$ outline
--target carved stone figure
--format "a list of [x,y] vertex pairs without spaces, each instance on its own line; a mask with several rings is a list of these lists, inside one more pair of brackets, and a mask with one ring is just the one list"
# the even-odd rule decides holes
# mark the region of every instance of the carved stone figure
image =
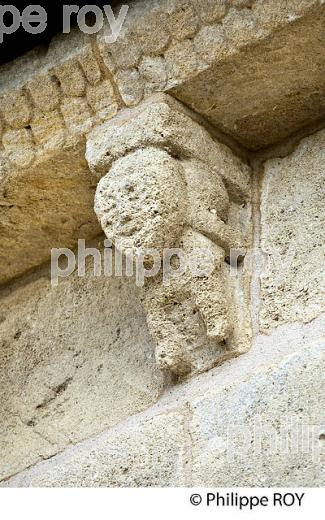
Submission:
[[[145,141],[129,147],[124,135],[124,154],[116,160],[110,158],[111,163],[106,175],[99,181],[95,202],[95,210],[106,235],[119,250],[135,262],[140,257],[151,276],[145,278],[144,297],[148,326],[156,345],[156,360],[160,367],[180,376],[202,370],[234,354],[231,342],[234,335],[234,307],[230,292],[228,266],[226,262],[231,250],[245,247],[245,239],[242,232],[233,228],[228,222],[231,201],[222,174],[199,158],[185,153],[175,153],[169,144],[157,146],[154,136],[150,138],[147,127]],[[155,253],[159,260],[160,268],[152,273]],[[184,256],[187,266],[182,270],[180,264]],[[125,126],[116,130],[115,134],[127,130]],[[103,168],[103,155],[99,155],[99,163]],[[135,135],[129,127],[131,141]],[[200,269],[201,262],[210,264]],[[168,278],[164,269],[170,269]],[[110,150],[115,149],[113,139]],[[167,252],[169,263],[165,262]]]

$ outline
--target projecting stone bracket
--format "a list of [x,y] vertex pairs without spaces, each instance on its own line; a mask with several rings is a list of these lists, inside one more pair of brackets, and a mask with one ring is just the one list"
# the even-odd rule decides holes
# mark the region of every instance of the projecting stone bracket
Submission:
[[[147,275],[144,286],[144,299],[149,330],[156,344],[156,360],[162,369],[169,370],[178,376],[184,376],[205,370],[246,350],[250,343],[250,321],[248,315],[248,277],[240,266],[232,277],[227,260],[234,249],[246,250],[249,244],[250,226],[250,168],[224,145],[214,140],[205,129],[182,110],[181,106],[165,98],[147,104],[124,117],[104,124],[94,130],[88,138],[86,156],[91,169],[101,177],[95,197],[95,211],[106,235],[121,253],[136,262],[141,258]],[[154,261],[155,255],[159,260],[159,269]]]

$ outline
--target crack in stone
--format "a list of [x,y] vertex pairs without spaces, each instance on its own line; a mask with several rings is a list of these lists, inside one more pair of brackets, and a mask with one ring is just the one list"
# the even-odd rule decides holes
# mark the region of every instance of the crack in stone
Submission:
[[193,469],[192,470],[193,463],[193,439],[191,429],[191,425],[193,414],[193,412],[189,402],[186,402],[183,410],[184,412],[184,418],[183,422],[184,434],[183,460],[184,481],[185,487],[192,487],[192,477]]

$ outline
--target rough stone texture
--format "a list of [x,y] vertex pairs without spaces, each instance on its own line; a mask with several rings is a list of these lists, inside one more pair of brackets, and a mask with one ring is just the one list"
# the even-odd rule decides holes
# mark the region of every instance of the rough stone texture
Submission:
[[[19,170],[9,166],[7,162],[0,162],[0,191],[1,195],[0,206],[0,237],[1,242],[0,253],[1,270],[0,275],[0,284],[36,266],[48,261],[53,247],[75,247],[78,238],[88,239],[98,236],[101,232],[93,211],[93,203],[97,180],[90,173],[84,155],[86,146],[82,142],[72,145],[64,145],[64,137],[60,149],[54,155],[41,156],[36,163],[30,166],[26,163],[25,167]],[[27,135],[11,135],[7,146],[17,158],[22,140],[17,143],[17,138],[24,139],[24,161],[32,154]],[[63,135],[59,132],[52,134],[53,139],[61,139]],[[24,129],[10,132],[28,132]]]
[[[183,376],[204,370],[246,350],[250,344],[250,324],[247,310],[248,300],[248,285],[244,275],[238,283],[239,291],[232,291],[228,267],[225,261],[231,250],[247,248],[250,242],[250,168],[225,146],[213,141],[204,129],[166,100],[145,104],[142,112],[136,112],[133,119],[110,124],[105,123],[90,134],[87,144],[87,157],[91,168],[99,174],[108,172],[99,182],[95,199],[95,210],[105,234],[122,254],[127,255],[138,265],[137,257],[142,257],[147,268],[156,270],[145,282],[145,302],[149,329],[157,345],[156,358],[159,366],[179,376]],[[189,262],[183,273],[166,281],[167,269],[165,258],[167,250],[181,249]],[[238,220],[230,223],[231,207]],[[236,292],[240,294],[240,306],[236,300]],[[240,213],[243,205],[247,208],[245,214]],[[151,253],[152,249],[156,256],[154,264]],[[247,188],[243,199],[243,187]],[[225,187],[230,184],[229,194]]]
[[[39,487],[128,487],[132,486],[143,487],[165,486],[174,487],[182,484],[183,449],[183,425],[184,419],[181,414],[171,413],[136,422],[133,426],[121,428],[101,436],[54,459],[48,471],[42,471],[34,477],[32,485]],[[31,484],[26,478],[24,486]]]
[[68,278],[60,280],[58,287],[51,287],[49,279],[49,267],[40,275],[24,280],[15,287],[2,291],[0,303],[0,385],[1,389],[0,424],[0,479],[16,473],[42,459],[52,456],[68,446],[110,427],[154,403],[158,398],[165,384],[165,377],[157,370],[154,358],[154,349],[147,328],[139,298],[140,294],[132,281],[124,278],[94,277],[90,264],[86,276],[78,277],[76,272]]
[[131,106],[136,105],[140,102],[143,97],[143,93],[144,89],[143,83],[139,73],[136,69],[130,69],[128,70],[122,70],[118,72],[115,76],[115,80],[117,84],[120,94],[126,106]]
[[88,136],[87,143],[86,157],[91,171],[101,177],[106,175],[115,160],[138,148],[144,148],[148,146],[165,149],[172,157],[197,158],[215,170],[222,178],[232,199],[241,204],[250,197],[250,182],[251,170],[249,166],[228,147],[212,137],[202,124],[193,119],[193,115],[183,109],[182,105],[167,95],[154,96],[133,110],[126,112],[115,119],[97,126]]
[[190,423],[191,438],[193,442],[191,484],[195,486],[220,487],[255,487],[301,486],[306,487],[322,486],[325,482],[324,463],[325,454],[323,437],[325,429],[324,373],[324,340],[298,353],[265,371],[260,371],[243,381],[222,389],[211,390],[209,394],[190,404],[194,414]]
[[[149,415],[136,417],[118,428],[70,449],[49,461],[43,462],[2,484],[6,487],[83,486],[200,486],[215,487],[254,486],[273,487],[324,486],[324,451],[323,440],[325,428],[323,383],[324,361],[324,341],[316,342],[275,364],[247,377],[242,376],[231,384],[222,387],[216,383],[206,392],[199,388],[184,405],[167,404],[163,412],[158,409]],[[263,428],[260,446],[256,431],[255,443],[251,443],[254,424]],[[292,443],[284,453],[281,439],[290,438]],[[302,423],[307,434],[308,443],[302,444]]]
[[262,331],[266,331],[283,323],[296,321],[305,323],[312,320],[325,310],[325,280],[324,271],[325,249],[324,241],[325,213],[324,207],[325,189],[325,131],[323,130],[302,140],[293,153],[287,157],[272,159],[266,162],[262,190],[261,213],[261,247],[266,256],[265,270],[261,278],[261,307],[260,318]]
[[[0,155],[0,256],[3,267],[0,274],[0,285],[47,261],[52,247],[75,247],[78,238],[91,239],[99,235],[100,229],[93,211],[93,200],[98,178],[90,173],[85,157],[85,145],[83,133],[92,129],[92,109],[83,97],[73,97],[63,101],[60,110],[55,109],[44,114],[40,109],[30,128],[7,130],[3,137],[6,152]],[[114,112],[116,107],[112,101],[111,81],[104,81],[92,86],[87,90],[89,98],[98,116]],[[205,154],[202,147],[205,141],[198,135],[197,152],[204,158]],[[243,183],[243,187],[237,188],[247,190],[247,181],[244,174],[241,179],[235,180],[229,179],[229,183]],[[230,169],[235,160],[229,151],[226,158]],[[174,137],[179,134],[179,129],[175,123],[173,130]],[[106,98],[98,96],[102,89],[106,89]],[[184,128],[183,146],[186,146],[186,129]],[[213,149],[204,151],[213,158]],[[126,112],[124,117],[132,118],[134,114]],[[178,109],[182,111],[181,105],[175,102]],[[207,146],[214,141],[208,139]]]
[[[154,92],[167,91],[206,117],[216,126],[250,149],[260,148],[285,137],[302,126],[324,115],[324,39],[322,35],[324,4],[320,0],[282,1],[267,0],[219,2],[180,0],[147,1],[137,0],[131,3],[122,35],[115,43],[107,43],[110,31],[107,25],[99,35],[88,36],[75,29],[70,34],[54,38],[47,51],[34,51],[0,68],[0,161],[14,187],[18,176],[25,198],[38,198],[38,188],[34,181],[39,171],[50,170],[49,179],[59,160],[61,169],[69,178],[72,161],[79,165],[83,160],[82,144],[84,135],[97,123],[115,117],[119,110],[136,104]],[[34,222],[33,210],[26,203],[22,209],[17,195],[11,200],[1,197],[2,220],[13,222],[10,231],[6,228],[6,238],[1,234],[1,255],[5,256],[9,250],[9,266],[0,279],[0,284],[49,259],[48,240],[37,238],[38,247],[34,259],[30,250],[31,238],[27,241],[27,222]],[[82,224],[78,215],[74,215],[70,230],[67,225],[60,239],[62,246],[76,245],[76,238],[92,238],[97,234],[92,230],[80,236],[75,229]],[[67,191],[67,197],[59,195],[49,205],[64,220],[63,200],[71,216],[79,211],[68,202],[77,200],[73,192]],[[80,157],[62,156],[62,147],[72,145],[76,150],[80,144]],[[48,221],[42,207],[37,206],[36,213],[43,216],[42,226],[52,228],[53,220]],[[28,260],[22,260],[19,242],[29,249]],[[76,167],[80,185],[84,186],[86,172]],[[88,213],[84,207],[87,222],[93,218],[90,206]],[[80,198],[84,201],[84,188]]]
[[[0,480],[26,470],[2,485],[181,486],[318,486],[324,484],[324,394],[323,389],[324,325],[324,131],[317,133],[324,115],[324,0],[137,0],[132,3],[121,37],[109,44],[107,25],[98,36],[84,36],[79,30],[54,38],[47,50],[36,50],[0,68],[0,285],[47,261],[52,247],[75,246],[78,238],[92,238],[102,232],[93,212],[94,193],[100,177],[96,208],[106,233],[114,239],[123,230],[151,245],[181,245],[187,253],[196,245],[207,246],[215,255],[216,269],[212,276],[194,284],[188,277],[162,291],[157,278],[138,291],[133,280],[73,276],[53,289],[43,269],[0,290]],[[238,277],[229,277],[226,257],[234,230],[237,245],[251,233],[250,178],[249,164],[255,165],[253,216],[255,243],[268,259],[275,250],[281,258],[273,257],[260,281],[254,259],[250,301],[246,267],[240,268]],[[195,374],[179,383],[157,370],[149,328],[156,341],[160,366],[169,365],[177,375]],[[271,443],[281,439],[288,419],[292,445],[285,454]],[[251,443],[252,426],[272,431],[259,447]],[[305,425],[310,445],[294,446],[297,427]],[[250,345],[250,310],[254,327],[253,350],[242,353]],[[229,424],[233,451],[230,455],[226,443]],[[194,114],[172,96],[194,109]],[[214,229],[217,218],[223,232]],[[170,96],[154,94],[165,90]],[[276,149],[268,146],[281,141]],[[83,442],[106,429],[105,433]]]
[[107,120],[115,116],[118,110],[118,105],[115,97],[114,88],[110,80],[107,79],[102,82],[98,84],[94,85],[89,85],[87,88],[87,100],[90,106],[96,114],[100,120]]
[[146,94],[151,94],[149,93],[163,91],[166,85],[167,81],[167,70],[165,60],[161,57],[144,57],[139,66],[139,72],[141,76],[145,82],[145,90]]
[[171,93],[193,109],[204,115],[219,128],[233,137],[249,149],[255,150],[279,141],[303,126],[323,117],[325,113],[324,50],[323,32],[325,11],[325,4],[321,2],[312,2],[308,0],[300,2],[276,0],[257,0],[250,9],[244,8],[239,12],[231,8],[223,21],[212,26],[204,26],[194,38],[194,47],[198,63],[204,62],[208,64],[202,72],[200,66],[188,73],[188,80],[183,76]]
[[[289,0],[223,1],[171,0],[153,1],[137,0],[132,2],[121,35],[115,43],[108,43],[109,27],[105,26],[100,35],[88,36],[76,31],[53,40],[47,53],[33,52],[0,69],[4,79],[0,92],[0,104],[5,123],[14,128],[24,128],[32,116],[33,102],[47,111],[46,105],[56,107],[60,98],[84,97],[88,83],[94,86],[104,79],[112,79],[112,75],[123,76],[123,92],[137,89],[134,80],[140,61],[157,58],[166,63],[159,66],[161,78],[154,83],[155,90],[168,90],[248,147],[254,149],[267,145],[288,135],[304,124],[324,115],[324,45],[322,35],[324,19],[324,3],[320,0]],[[152,79],[144,77],[144,93],[152,92]],[[132,103],[140,102],[141,98],[137,93]],[[24,89],[32,94],[27,98]],[[167,70],[168,82],[164,80]],[[241,84],[247,85],[244,92]],[[128,105],[129,93],[126,99]]]

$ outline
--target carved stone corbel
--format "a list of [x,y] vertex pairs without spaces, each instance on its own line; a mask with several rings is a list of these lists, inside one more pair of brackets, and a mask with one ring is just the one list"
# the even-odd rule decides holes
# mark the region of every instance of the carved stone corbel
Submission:
[[[123,119],[103,124],[92,132],[87,143],[87,159],[90,166],[100,177],[95,199],[95,210],[105,234],[122,253],[130,255],[135,262],[140,254],[146,268],[152,268],[152,255],[147,253],[154,250],[162,261],[166,251],[181,251],[187,261],[190,257],[193,263],[180,273],[180,257],[168,255],[174,271],[166,282],[164,269],[145,279],[144,296],[148,327],[156,344],[156,358],[159,366],[181,377],[205,370],[247,350],[250,343],[250,321],[246,306],[249,295],[248,277],[241,272],[232,278],[227,260],[231,250],[247,248],[250,225],[250,168],[224,145],[217,142],[175,102],[165,98],[144,105]],[[202,270],[201,265],[207,258],[200,258],[201,251],[210,258],[209,269]]]

